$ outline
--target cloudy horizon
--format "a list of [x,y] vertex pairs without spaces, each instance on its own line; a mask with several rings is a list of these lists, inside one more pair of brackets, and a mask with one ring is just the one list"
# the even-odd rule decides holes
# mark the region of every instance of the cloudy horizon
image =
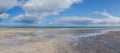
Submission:
[[116,0],[117,1],[111,0],[0,0],[0,25],[7,26],[27,26],[31,25],[38,26],[89,26],[87,25],[94,26],[120,26],[120,18],[119,11],[120,13],[119,3],[120,1]]

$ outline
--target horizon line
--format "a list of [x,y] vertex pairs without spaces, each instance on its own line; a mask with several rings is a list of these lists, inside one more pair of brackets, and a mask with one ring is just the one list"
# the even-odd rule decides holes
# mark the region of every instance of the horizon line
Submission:
[[0,26],[0,28],[120,28],[120,26]]

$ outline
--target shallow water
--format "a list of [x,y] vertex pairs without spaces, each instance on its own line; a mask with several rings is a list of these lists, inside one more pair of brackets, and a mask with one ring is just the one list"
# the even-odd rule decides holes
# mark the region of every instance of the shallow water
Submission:
[[[4,37],[1,39],[0,40],[0,52],[3,53],[8,53],[10,51],[12,53],[22,53],[20,52],[27,53],[35,53],[33,52],[40,53],[78,53],[83,52],[79,49],[84,49],[83,51],[86,51],[84,52],[82,53],[86,53],[85,52],[89,53],[84,47],[92,48],[91,47],[90,45],[95,46],[93,45],[97,45],[95,41],[98,39],[92,38],[86,38],[88,37],[92,37],[102,34],[106,33],[110,31],[119,31],[119,29],[117,28],[112,29],[114,28],[45,28],[43,29],[33,29],[35,30],[34,32],[26,33],[20,33],[12,35],[7,36],[9,37]],[[108,41],[105,40],[105,41],[101,39],[100,41],[97,41],[101,43],[101,41],[104,42],[109,42],[105,44],[107,44],[110,42]],[[104,44],[103,42],[102,44]],[[94,43],[96,44],[93,44]],[[11,49],[8,49],[9,48]]]
[[33,33],[36,35],[42,37],[46,37],[51,38],[56,37],[54,38],[59,37],[73,37],[71,38],[76,37],[85,37],[98,35],[106,33],[110,31],[116,31],[120,30],[120,29],[116,28],[117,29],[113,28],[115,29],[109,28],[61,28],[63,29],[59,28],[61,29],[57,28],[53,29],[54,28],[50,29],[40,29]]

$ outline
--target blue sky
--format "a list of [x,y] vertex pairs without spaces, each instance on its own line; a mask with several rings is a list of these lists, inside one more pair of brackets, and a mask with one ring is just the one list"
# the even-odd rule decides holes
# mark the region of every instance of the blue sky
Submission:
[[120,9],[119,4],[120,6],[120,0],[50,0],[52,1],[48,0],[27,0],[29,1],[23,0],[9,0],[11,1],[7,0],[0,0],[0,3],[3,3],[1,4],[0,5],[0,25],[15,25],[13,26],[20,25],[29,25],[46,26],[71,26],[92,25],[92,26],[97,25],[97,26],[102,25],[106,25],[110,26],[113,25],[118,26],[120,23],[120,14],[119,16]]

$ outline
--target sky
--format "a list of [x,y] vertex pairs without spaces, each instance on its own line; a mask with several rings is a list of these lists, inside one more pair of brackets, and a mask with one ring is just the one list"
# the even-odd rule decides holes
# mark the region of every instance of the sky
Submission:
[[0,25],[3,26],[34,26],[119,26],[120,24],[120,16],[119,11],[120,13],[120,6],[119,8],[120,2],[120,0],[0,0]]

